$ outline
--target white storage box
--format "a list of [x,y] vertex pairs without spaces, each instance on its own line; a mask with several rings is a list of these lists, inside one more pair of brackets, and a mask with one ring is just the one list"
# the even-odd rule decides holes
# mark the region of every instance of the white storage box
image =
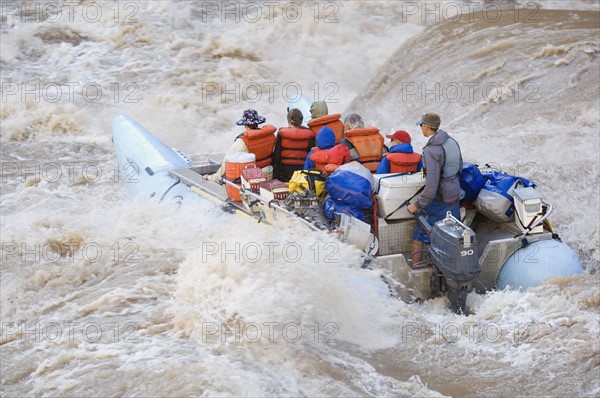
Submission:
[[[392,215],[388,218],[389,220],[406,219],[415,218],[407,210],[407,205],[401,209],[393,212],[402,204],[413,196],[419,189],[425,185],[425,180],[420,172],[412,174],[392,176],[394,174],[374,174],[376,187],[378,206],[378,216],[385,217],[394,212]],[[418,195],[410,202],[413,204]]]
[[[523,187],[514,189],[512,194],[514,202],[515,210],[518,214],[519,217],[515,217],[515,225],[521,230],[525,228],[535,219],[537,219],[542,216],[542,204],[540,195],[533,187]],[[532,229],[530,233],[539,233],[543,232],[543,224],[541,224]]]

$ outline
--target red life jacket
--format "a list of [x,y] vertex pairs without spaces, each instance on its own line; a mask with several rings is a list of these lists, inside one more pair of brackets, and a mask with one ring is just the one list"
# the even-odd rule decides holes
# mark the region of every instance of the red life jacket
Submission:
[[390,164],[390,173],[399,173],[414,172],[418,171],[418,165],[421,160],[421,155],[416,153],[403,153],[398,152],[394,153],[389,153],[385,154],[386,157]]
[[322,150],[317,148],[313,148],[313,152],[309,158],[315,163],[315,168],[318,170],[322,170],[327,164],[342,165],[350,161],[350,152],[347,146],[341,144],[337,144],[333,148]]
[[326,126],[330,128],[334,133],[336,138],[335,141],[336,145],[343,138],[344,132],[344,124],[340,119],[342,114],[333,114],[331,115],[326,115],[315,119],[311,119],[308,123],[308,127],[313,131],[316,136],[321,129]]
[[273,150],[276,140],[275,131],[277,130],[275,126],[271,125],[264,125],[261,129],[255,130],[253,129],[244,131],[241,136],[248,149],[248,152],[255,154],[256,158],[256,166],[262,168],[272,164],[272,156]]
[[373,174],[376,170],[383,156],[384,139],[377,128],[373,127],[368,127],[370,128],[357,129],[346,131],[345,138],[350,141],[357,151],[360,163],[370,170]]
[[279,145],[281,164],[294,165],[303,165],[312,145],[315,135],[312,129],[296,127],[283,127],[279,129],[278,134],[280,141]]

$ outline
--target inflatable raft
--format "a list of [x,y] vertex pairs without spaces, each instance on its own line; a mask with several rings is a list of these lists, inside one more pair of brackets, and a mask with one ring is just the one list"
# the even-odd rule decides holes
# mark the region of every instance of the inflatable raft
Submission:
[[[275,224],[281,222],[297,222],[310,229],[334,229],[339,238],[365,251],[365,265],[387,269],[398,283],[393,284],[399,296],[406,301],[424,300],[447,292],[451,307],[458,312],[464,311],[467,292],[474,289],[479,293],[495,289],[524,289],[539,285],[551,278],[583,273],[582,267],[575,253],[552,232],[547,221],[553,207],[542,200],[535,190],[529,186],[514,195],[518,222],[512,221],[499,222],[491,219],[475,209],[461,208],[461,216],[458,220],[450,216],[433,226],[424,225],[430,232],[431,240],[425,265],[415,267],[408,261],[413,228],[417,220],[400,205],[416,195],[425,182],[420,173],[407,175],[373,174],[377,211],[375,227],[346,214],[341,215],[333,226],[325,221],[314,198],[285,199],[288,190],[263,181],[260,186],[248,176],[243,186],[222,178],[220,183],[207,180],[202,176],[214,173],[220,164],[209,159],[194,165],[183,153],[164,144],[138,123],[123,114],[113,119],[112,130],[116,154],[128,194],[132,198],[180,203],[185,201],[210,199],[223,204],[224,208],[254,217],[260,222]],[[534,212],[537,216],[523,229],[523,220],[530,218]],[[540,217],[539,208],[544,208],[544,214]],[[239,195],[231,195],[232,189]]]

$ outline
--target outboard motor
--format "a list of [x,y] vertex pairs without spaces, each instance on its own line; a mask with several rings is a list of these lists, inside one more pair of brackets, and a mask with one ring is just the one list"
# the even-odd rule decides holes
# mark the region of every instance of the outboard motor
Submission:
[[428,248],[429,257],[434,269],[430,279],[432,295],[439,296],[447,290],[451,309],[458,314],[465,312],[467,294],[472,288],[472,282],[479,275],[480,271],[476,233],[457,219],[448,211],[446,218],[435,223],[433,227],[428,223],[425,216],[420,214],[417,219],[421,227],[429,233],[431,242]]

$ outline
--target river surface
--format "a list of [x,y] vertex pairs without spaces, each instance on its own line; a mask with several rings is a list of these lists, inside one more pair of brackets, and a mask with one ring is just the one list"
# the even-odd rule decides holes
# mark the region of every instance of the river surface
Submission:
[[[290,2],[99,1],[95,2],[2,1],[0,61],[2,92],[0,107],[1,213],[1,396],[155,396],[557,396],[596,397],[600,395],[599,165],[600,3],[596,0],[527,2],[381,1]],[[443,127],[459,141],[466,159],[530,178],[555,209],[551,221],[563,240],[579,255],[586,274],[557,280],[527,291],[498,291],[467,297],[473,314],[461,317],[450,312],[443,297],[414,305],[381,297],[377,291],[379,275],[360,270],[360,253],[328,236],[289,227],[275,229],[223,211],[212,202],[192,202],[180,209],[128,199],[111,143],[111,121],[118,113],[128,114],[170,145],[182,149],[194,160],[225,152],[239,131],[235,122],[246,108],[255,108],[272,124],[284,126],[287,103],[301,94],[328,102],[330,113],[357,113],[387,134],[402,128],[410,132],[417,151],[427,142],[414,123],[425,111],[440,113]]]

